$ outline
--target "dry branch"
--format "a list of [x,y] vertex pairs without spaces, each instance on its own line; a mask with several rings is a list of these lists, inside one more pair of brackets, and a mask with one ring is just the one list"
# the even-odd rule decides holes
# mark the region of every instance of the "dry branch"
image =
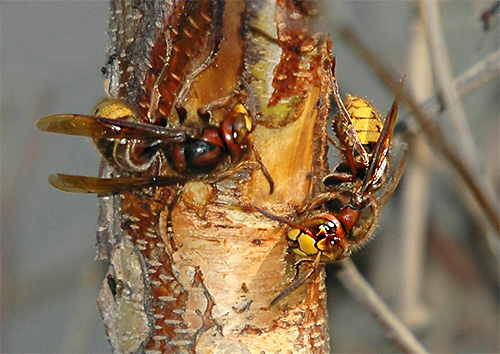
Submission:
[[363,278],[354,265],[351,260],[346,260],[341,263],[342,267],[338,274],[339,279],[346,287],[357,299],[360,303],[364,305],[381,326],[385,329],[402,351],[406,353],[429,353],[404,325],[390,310],[387,305],[383,302],[365,279]]
[[[454,87],[462,98],[491,80],[498,78],[500,74],[500,50],[497,50],[492,53],[479,60],[465,71],[456,77],[454,81]],[[444,109],[443,104],[438,93],[436,93],[425,101],[421,106],[422,110],[431,114],[434,116]],[[404,132],[404,134],[416,134],[420,131],[420,127],[412,120],[407,117],[398,122],[397,129]]]
[[419,1],[419,7],[421,15],[421,20],[424,26],[432,58],[436,81],[439,89],[439,93],[443,100],[446,108],[450,114],[454,135],[461,143],[456,145],[461,148],[461,155],[465,156],[467,161],[472,164],[469,168],[477,168],[475,161],[477,155],[477,150],[472,138],[472,136],[464,108],[453,83],[453,75],[449,57],[442,29],[438,3],[438,1]]

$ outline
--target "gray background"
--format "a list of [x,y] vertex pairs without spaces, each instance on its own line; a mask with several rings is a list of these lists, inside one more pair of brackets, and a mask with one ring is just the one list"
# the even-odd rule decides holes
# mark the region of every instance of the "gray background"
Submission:
[[[88,139],[40,133],[34,127],[35,120],[45,115],[64,112],[88,113],[104,94],[100,69],[106,60],[108,3],[104,1],[2,1],[0,5],[1,147],[1,353],[55,352],[110,352],[95,302],[104,273],[104,265],[93,262],[98,199],[94,196],[68,194],[52,189],[47,182],[47,174],[55,172],[96,176],[100,158]],[[472,218],[460,193],[463,187],[440,159],[431,159],[432,171],[429,189],[430,203],[422,212],[428,216],[429,226],[422,260],[425,269],[420,289],[424,321],[414,328],[432,352],[498,352],[498,266],[491,253],[479,241],[484,231]],[[401,76],[412,71],[408,66],[410,40],[418,10],[412,1],[364,1],[342,2],[325,1],[324,24],[329,27],[342,19]],[[332,352],[398,352],[386,335],[334,278],[331,270],[328,278]],[[498,17],[492,22],[497,25],[490,33],[484,33],[478,18],[481,11],[492,5],[492,1],[441,2],[445,34],[453,62],[452,72],[460,73],[476,61],[499,47]],[[397,194],[387,207],[377,230],[377,238],[353,257],[389,304],[397,304],[399,265],[397,240],[404,231],[399,223],[404,205]],[[499,89],[497,79],[486,84],[465,98],[464,102],[479,153],[498,194]],[[331,29],[342,91],[368,95],[383,113],[387,110],[393,98],[374,76],[364,62],[346,44],[339,40]],[[407,86],[418,85],[418,78],[408,75]]]

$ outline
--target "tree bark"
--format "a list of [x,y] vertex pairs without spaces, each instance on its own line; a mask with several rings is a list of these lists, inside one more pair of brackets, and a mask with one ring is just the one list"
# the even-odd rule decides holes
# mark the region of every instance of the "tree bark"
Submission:
[[[255,119],[254,143],[275,183],[275,191],[269,194],[269,184],[251,153],[241,164],[226,163],[221,168],[224,178],[214,180],[213,175],[192,177],[182,185],[164,186],[101,197],[98,239],[98,258],[109,261],[110,265],[98,302],[110,342],[116,353],[329,353],[323,268],[317,272],[303,285],[272,307],[270,302],[293,278],[295,257],[287,251],[286,226],[242,206],[255,205],[293,220],[297,213],[318,190],[321,177],[326,173],[326,126],[330,102],[330,42],[310,27],[316,12],[310,1],[275,0],[257,1],[212,1],[208,11],[212,17],[210,30],[193,32],[197,45],[179,40],[177,48],[187,52],[216,53],[205,69],[191,76],[189,66],[200,60],[193,54],[190,62],[184,62],[186,73],[176,92],[185,92],[181,102],[189,117],[183,124],[200,125],[197,109],[214,101],[231,95],[244,79],[252,94],[241,97]],[[140,112],[142,95],[148,90],[148,70],[155,67],[155,57],[161,50],[166,31],[181,33],[189,24],[186,19],[196,20],[204,1],[112,0],[111,5],[109,64],[107,85],[110,96],[124,99]],[[103,162],[100,176],[117,176],[127,173]],[[209,124],[219,124],[226,110],[214,111]],[[160,174],[172,173],[167,160],[155,167]],[[172,71],[176,51],[172,49],[170,66]]]

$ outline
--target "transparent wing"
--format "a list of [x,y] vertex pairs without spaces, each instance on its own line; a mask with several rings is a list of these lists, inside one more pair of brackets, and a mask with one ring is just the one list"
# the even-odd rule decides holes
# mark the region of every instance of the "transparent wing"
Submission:
[[131,190],[156,186],[169,185],[183,183],[187,180],[182,177],[171,177],[167,176],[151,177],[128,177],[106,178],[93,177],[76,175],[58,174],[51,174],[49,177],[49,183],[54,187],[65,192],[82,193],[113,194]]
[[194,134],[193,130],[188,128],[180,129],[172,129],[154,125],[100,117],[96,116],[72,114],[58,114],[41,118],[36,124],[37,128],[43,131],[72,135],[85,136],[100,139],[104,138],[111,139],[133,139],[162,140],[170,142],[185,142],[186,136]]

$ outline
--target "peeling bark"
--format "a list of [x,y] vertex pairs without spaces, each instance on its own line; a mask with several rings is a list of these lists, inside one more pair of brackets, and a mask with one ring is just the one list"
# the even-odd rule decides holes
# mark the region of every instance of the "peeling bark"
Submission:
[[[324,271],[317,272],[303,285],[272,307],[269,302],[293,279],[294,256],[287,253],[286,228],[258,213],[245,211],[241,206],[251,204],[291,218],[317,191],[319,181],[326,171],[326,124],[329,110],[330,43],[309,28],[313,13],[308,2],[285,0],[213,2],[206,11],[213,16],[207,31],[196,32],[195,36],[204,36],[189,51],[183,82],[171,89],[177,95],[170,100],[160,91],[159,106],[170,113],[173,100],[185,95],[180,103],[187,113],[186,122],[175,121],[171,124],[200,124],[196,113],[199,108],[225,96],[246,104],[258,123],[253,140],[276,185],[274,193],[269,195],[269,184],[252,155],[238,165],[232,165],[229,160],[210,175],[190,179],[183,185],[155,187],[101,198],[100,229],[98,233],[99,258],[111,262],[98,302],[113,351],[123,353],[329,353],[325,300]],[[164,65],[168,58],[159,59],[153,56],[164,50],[157,38],[170,35],[172,48],[185,50],[190,44],[181,40],[183,15],[192,1],[146,1],[114,0],[111,4],[110,38],[111,42],[108,89],[111,96],[124,99],[140,112],[153,93],[153,79],[160,74],[149,69]],[[167,160],[161,158],[150,173],[168,174],[173,172]],[[100,176],[117,176],[127,173],[103,162]],[[227,110],[215,110],[209,124],[218,125]],[[245,80],[251,91],[238,91],[241,80]],[[207,67],[193,75],[194,62]],[[226,177],[214,181],[212,177],[221,173]]]

